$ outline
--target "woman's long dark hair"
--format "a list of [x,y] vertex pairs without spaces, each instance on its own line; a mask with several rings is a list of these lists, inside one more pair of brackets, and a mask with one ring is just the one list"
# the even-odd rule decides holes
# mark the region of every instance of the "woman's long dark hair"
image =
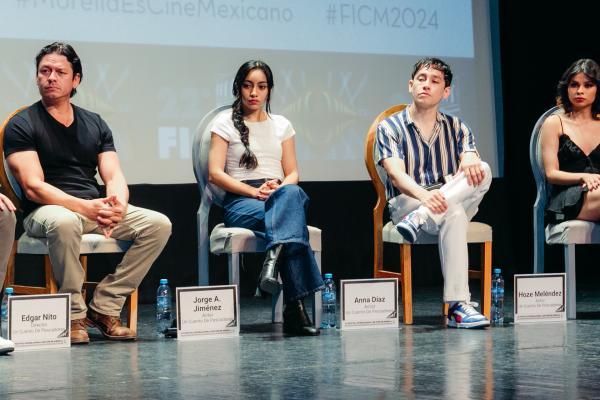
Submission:
[[254,169],[259,165],[255,155],[249,148],[249,129],[244,122],[242,104],[242,86],[248,75],[252,70],[259,69],[264,73],[267,79],[268,92],[266,100],[266,112],[270,115],[270,105],[271,91],[274,85],[272,72],[269,66],[261,60],[251,60],[243,64],[238,70],[234,80],[232,92],[235,97],[235,101],[232,105],[232,119],[234,126],[240,133],[241,140],[246,149],[240,160],[239,165],[249,169]]
[[567,113],[572,112],[573,106],[568,97],[568,87],[573,77],[579,73],[583,73],[593,82],[597,89],[596,97],[592,105],[592,117],[595,119],[600,119],[599,115],[600,111],[600,89],[600,67],[594,60],[588,59],[581,59],[574,62],[564,73],[557,86],[557,105],[561,106],[565,111]]

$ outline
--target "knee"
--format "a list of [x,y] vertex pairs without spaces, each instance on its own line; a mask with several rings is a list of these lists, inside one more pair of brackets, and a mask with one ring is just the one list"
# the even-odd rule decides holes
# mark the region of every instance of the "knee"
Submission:
[[588,191],[586,196],[588,200],[588,201],[599,202],[600,202],[600,189],[595,189],[597,190]]
[[46,228],[48,237],[57,237],[63,240],[70,237],[81,237],[83,232],[82,224],[79,218],[75,213],[69,212],[63,212],[55,217],[47,223]]
[[444,220],[449,221],[455,221],[459,222],[463,220],[466,225],[468,222],[468,218],[465,210],[460,203],[455,204],[450,202],[446,211]]
[[166,241],[170,236],[172,232],[172,224],[169,218],[163,214],[157,212],[153,212],[149,217],[148,225],[151,227],[150,231],[152,235],[158,238],[163,241]]
[[8,211],[0,211],[0,227],[7,230],[8,231],[14,231],[14,230],[16,226],[16,216],[14,212]]
[[279,196],[293,196],[295,195],[304,198],[308,197],[301,187],[296,184],[288,184],[286,185],[282,186],[274,193],[278,193]]

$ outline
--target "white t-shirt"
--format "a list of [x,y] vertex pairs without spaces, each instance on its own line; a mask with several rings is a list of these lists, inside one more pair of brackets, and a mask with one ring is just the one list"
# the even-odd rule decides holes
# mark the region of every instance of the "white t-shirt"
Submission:
[[289,120],[279,115],[269,115],[265,121],[259,122],[244,121],[249,130],[249,148],[255,155],[258,161],[258,165],[255,169],[251,170],[239,165],[240,160],[245,151],[245,147],[241,141],[239,132],[235,127],[232,120],[232,110],[219,114],[210,127],[210,131],[220,136],[229,143],[226,157],[225,172],[232,177],[238,180],[245,180],[269,178],[285,179],[282,167],[282,142],[294,136],[295,132]]

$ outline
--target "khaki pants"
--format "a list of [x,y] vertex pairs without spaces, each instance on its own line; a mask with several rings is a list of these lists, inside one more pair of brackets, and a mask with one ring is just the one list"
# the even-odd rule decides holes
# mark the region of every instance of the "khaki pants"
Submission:
[[[171,223],[167,217],[157,212],[129,205],[125,217],[115,228],[112,234],[112,238],[134,241],[113,273],[108,275],[98,284],[89,306],[95,311],[106,315],[119,316],[127,296],[136,289],[166,244],[171,232]],[[37,208],[23,220],[25,229],[31,237],[48,237],[49,256],[60,293],[71,293],[71,319],[85,318],[87,309],[82,293],[84,274],[79,258],[80,245],[82,234],[89,233],[103,234],[97,223],[86,218],[61,206],[48,205]]]
[[7,268],[7,264],[10,254],[14,239],[16,219],[14,212],[4,211],[0,211],[0,290],[3,285]]
[[446,212],[439,214],[434,214],[427,208],[421,205],[419,201],[413,198],[402,194],[395,197],[388,202],[392,221],[396,224],[408,213],[417,210],[426,217],[426,221],[422,228],[426,232],[438,236],[438,241],[440,258],[444,280],[444,302],[461,301],[470,302],[470,293],[468,285],[468,259],[467,234],[469,222],[478,210],[478,206],[489,188],[492,180],[492,174],[489,165],[483,161],[482,166],[485,173],[485,179],[477,186],[468,185],[467,180],[462,172],[440,189],[448,204]]

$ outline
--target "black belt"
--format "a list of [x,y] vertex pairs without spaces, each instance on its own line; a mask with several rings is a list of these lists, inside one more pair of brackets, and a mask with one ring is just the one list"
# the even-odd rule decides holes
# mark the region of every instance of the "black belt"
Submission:
[[[276,178],[260,178],[262,179],[242,180],[241,182],[253,187],[258,188],[264,184],[266,182],[274,179]],[[275,179],[280,183],[282,182],[278,179]]]

